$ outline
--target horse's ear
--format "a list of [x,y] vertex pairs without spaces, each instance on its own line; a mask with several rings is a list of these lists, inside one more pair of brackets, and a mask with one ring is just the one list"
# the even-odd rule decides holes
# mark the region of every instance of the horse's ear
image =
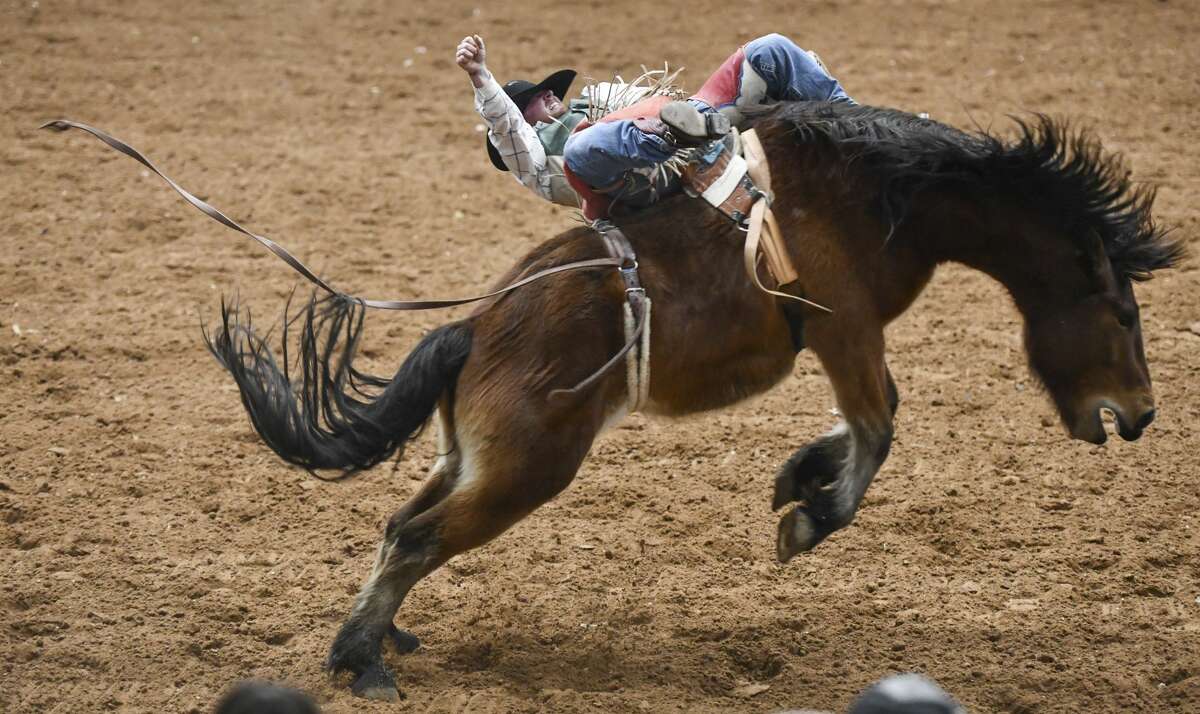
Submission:
[[1092,290],[1096,292],[1107,292],[1111,289],[1115,289],[1116,285],[1111,263],[1104,246],[1103,240],[1095,230],[1088,230],[1085,234],[1078,251],[1080,262],[1089,281]]

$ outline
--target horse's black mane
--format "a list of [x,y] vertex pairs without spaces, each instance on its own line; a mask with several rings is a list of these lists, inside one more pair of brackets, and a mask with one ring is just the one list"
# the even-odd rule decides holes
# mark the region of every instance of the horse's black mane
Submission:
[[1173,266],[1184,255],[1184,246],[1155,224],[1150,213],[1156,190],[1148,185],[1134,185],[1121,155],[1105,153],[1095,135],[1086,130],[1075,130],[1065,122],[1039,114],[1031,121],[1016,119],[1018,134],[1015,140],[1004,140],[985,131],[969,133],[897,110],[819,102],[798,102],[781,104],[754,120],[759,125],[780,122],[791,129],[801,143],[822,145],[835,151],[849,164],[863,164],[879,185],[879,206],[892,229],[903,221],[914,196],[924,188],[954,186],[1002,191],[1054,221],[1075,240],[1081,240],[1089,230],[1099,235],[1116,272],[1137,280],[1148,279],[1153,271]]

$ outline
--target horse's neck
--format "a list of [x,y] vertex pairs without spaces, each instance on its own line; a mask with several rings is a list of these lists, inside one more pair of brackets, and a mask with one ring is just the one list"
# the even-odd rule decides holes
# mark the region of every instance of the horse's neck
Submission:
[[1007,207],[984,198],[947,197],[934,195],[926,198],[919,207],[923,220],[906,227],[904,232],[922,243],[923,250],[936,262],[955,262],[983,272],[1004,285],[1022,311],[1041,298],[1041,291],[1063,273],[1074,249],[1039,228],[1017,207]]

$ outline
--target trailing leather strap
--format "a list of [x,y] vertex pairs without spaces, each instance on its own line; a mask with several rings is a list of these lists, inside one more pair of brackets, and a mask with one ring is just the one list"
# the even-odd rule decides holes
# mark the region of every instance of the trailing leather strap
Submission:
[[560,400],[578,396],[593,386],[627,356],[633,348],[638,347],[647,328],[648,311],[645,307],[647,299],[638,274],[638,264],[632,246],[619,228],[606,221],[597,221],[593,226],[600,234],[611,257],[620,262],[619,271],[624,282],[627,303],[636,322],[636,327],[627,337],[625,345],[603,365],[588,377],[571,389],[557,389],[550,392],[549,399]]
[[745,270],[759,289],[772,296],[798,301],[828,313],[833,313],[831,309],[802,297],[767,288],[761,281],[758,272],[758,257],[763,223],[769,225],[774,222],[774,217],[769,211],[766,199],[759,199],[751,208],[750,225],[744,245],[743,256]]
[[160,177],[189,203],[214,220],[257,241],[311,282],[330,294],[358,302],[366,307],[393,310],[424,310],[450,307],[480,301],[506,293],[555,274],[575,270],[620,267],[625,263],[621,257],[599,258],[568,263],[541,270],[503,288],[481,295],[464,298],[418,300],[389,300],[367,299],[347,295],[336,290],[310,270],[306,265],[284,248],[267,237],[251,232],[211,205],[189,192],[163,173],[139,151],[101,130],[82,123],[66,120],[49,121],[39,128],[62,132],[72,128],[84,131],[96,137],[114,149],[132,158]]
[[755,131],[751,129],[741,135],[747,166],[747,172],[757,188],[755,200],[750,209],[743,255],[744,267],[756,286],[761,290],[773,296],[798,301],[827,313],[833,313],[831,309],[802,297],[765,287],[761,281],[758,272],[758,258],[760,247],[766,259],[768,271],[772,274],[778,287],[798,280],[798,274],[783,243],[782,232],[770,206],[770,195],[771,177],[765,153]]

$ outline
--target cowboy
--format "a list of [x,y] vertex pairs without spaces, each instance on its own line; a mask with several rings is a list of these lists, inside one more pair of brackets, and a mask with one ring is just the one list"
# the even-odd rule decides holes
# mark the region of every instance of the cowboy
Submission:
[[780,34],[771,34],[751,41],[732,54],[691,99],[667,103],[658,116],[602,122],[574,131],[587,117],[587,98],[566,99],[577,72],[566,68],[553,73],[536,84],[526,80],[513,80],[501,87],[486,66],[486,48],[480,35],[465,36],[456,49],[456,63],[467,73],[475,89],[475,106],[488,128],[486,148],[495,168],[512,173],[521,183],[545,199],[567,206],[580,207],[580,198],[564,174],[564,165],[593,191],[610,194],[629,189],[631,177],[644,176],[680,149],[722,136],[731,124],[738,125],[746,108],[784,100],[811,100],[854,103],[816,56]]

